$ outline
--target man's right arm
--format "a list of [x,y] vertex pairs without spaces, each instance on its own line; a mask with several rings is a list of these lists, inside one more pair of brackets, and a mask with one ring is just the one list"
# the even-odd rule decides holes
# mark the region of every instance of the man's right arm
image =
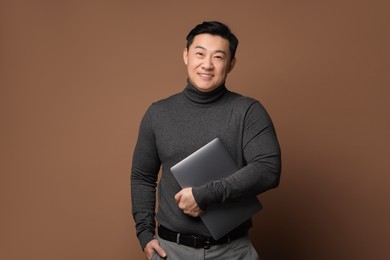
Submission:
[[148,243],[155,238],[155,216],[156,194],[157,179],[161,163],[158,156],[156,144],[151,122],[150,108],[145,114],[141,122],[137,143],[134,151],[132,164],[131,177],[131,189],[132,211],[133,217],[135,221],[137,236],[141,245],[142,249],[144,249]]

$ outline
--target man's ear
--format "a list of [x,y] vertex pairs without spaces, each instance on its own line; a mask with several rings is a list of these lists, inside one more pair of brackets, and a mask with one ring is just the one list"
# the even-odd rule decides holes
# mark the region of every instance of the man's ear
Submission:
[[185,65],[188,65],[188,50],[186,47],[183,52],[183,58]]
[[234,68],[237,61],[236,57],[235,59],[234,57],[233,59],[230,63],[229,69],[228,72],[229,74],[233,69]]

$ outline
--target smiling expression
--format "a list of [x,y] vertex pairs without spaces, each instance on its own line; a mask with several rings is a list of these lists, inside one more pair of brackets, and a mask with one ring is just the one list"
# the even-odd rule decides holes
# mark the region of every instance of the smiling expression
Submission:
[[219,36],[215,36],[210,34],[200,34],[195,36],[193,41],[189,48],[185,48],[183,54],[184,63],[187,67],[188,78],[191,84],[199,90],[203,92],[208,92],[213,90],[222,85],[225,81],[229,72],[233,69],[236,61],[235,58],[231,60],[229,45],[229,41]]

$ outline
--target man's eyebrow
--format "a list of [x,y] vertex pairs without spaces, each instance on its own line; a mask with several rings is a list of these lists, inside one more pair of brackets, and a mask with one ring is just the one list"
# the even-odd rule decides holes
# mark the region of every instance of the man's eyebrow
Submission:
[[[226,55],[226,52],[222,50],[217,50],[213,52],[216,53],[221,53]],[[193,47],[196,49],[198,48],[201,49],[206,50],[206,48],[202,46],[196,45],[198,46]]]
[[205,48],[199,45],[198,45],[193,48],[198,48],[205,49]]

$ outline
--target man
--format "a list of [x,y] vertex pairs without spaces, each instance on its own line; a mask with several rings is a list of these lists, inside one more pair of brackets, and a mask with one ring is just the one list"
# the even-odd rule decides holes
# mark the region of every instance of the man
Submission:
[[[258,101],[229,91],[225,85],[226,78],[236,64],[235,54],[238,43],[237,39],[227,26],[219,22],[204,22],[195,27],[187,36],[187,43],[183,56],[188,75],[188,84],[182,92],[152,104],[146,112],[141,122],[138,139],[134,153],[131,180],[132,210],[139,241],[148,259],[159,259],[167,257],[169,259],[258,259],[258,255],[248,238],[248,231],[252,224],[251,219],[245,222],[218,241],[213,240],[199,216],[211,205],[250,196],[254,196],[278,186],[280,173],[280,150],[272,122],[264,108]],[[170,171],[171,167],[218,136],[240,169],[229,177],[198,187],[181,189]],[[163,171],[158,186],[157,236],[155,232],[155,219],[156,189],[160,165]]]

